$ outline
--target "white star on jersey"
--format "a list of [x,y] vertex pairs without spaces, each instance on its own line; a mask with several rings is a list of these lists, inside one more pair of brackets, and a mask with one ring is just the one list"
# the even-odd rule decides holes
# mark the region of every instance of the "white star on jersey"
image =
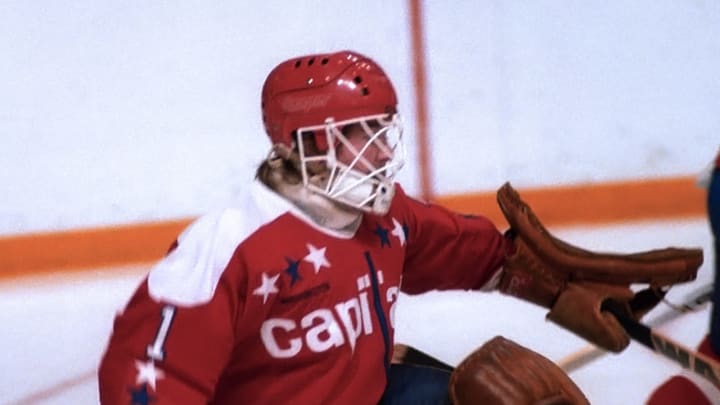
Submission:
[[153,390],[156,390],[156,380],[164,378],[164,373],[160,370],[155,368],[154,362],[151,361],[143,363],[143,362],[136,360],[135,362],[135,366],[138,372],[136,379],[136,384],[147,383],[151,386]]
[[307,244],[309,254],[305,256],[304,260],[313,264],[316,275],[322,266],[331,267],[325,255],[326,247],[319,249],[311,244]]
[[267,303],[268,296],[273,293],[277,293],[279,291],[275,284],[280,276],[280,274],[270,277],[265,273],[263,273],[261,285],[253,291],[254,295],[263,295],[263,304]]
[[399,239],[401,247],[402,246],[404,246],[406,242],[405,233],[405,232],[402,225],[393,217],[392,219],[394,226],[393,231],[392,229],[391,234],[395,236]]

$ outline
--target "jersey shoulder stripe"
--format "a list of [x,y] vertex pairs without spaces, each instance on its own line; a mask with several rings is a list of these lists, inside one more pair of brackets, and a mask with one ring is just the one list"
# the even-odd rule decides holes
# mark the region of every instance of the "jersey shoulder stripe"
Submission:
[[181,306],[192,306],[204,304],[211,300],[220,279],[237,247],[261,227],[287,212],[291,207],[288,202],[259,183],[253,183],[248,193],[242,198],[238,207],[228,208],[204,215],[193,222],[178,236],[176,248],[152,268],[148,276],[148,290],[153,299]]

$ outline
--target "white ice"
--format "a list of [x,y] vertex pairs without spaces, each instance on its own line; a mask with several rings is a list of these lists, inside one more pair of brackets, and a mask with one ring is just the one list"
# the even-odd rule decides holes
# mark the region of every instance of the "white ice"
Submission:
[[[146,272],[148,267],[105,268],[77,274],[0,282],[0,405],[33,404],[94,404],[98,403],[95,371],[108,337],[115,312],[120,310]],[[539,352],[558,363],[588,346],[584,341],[544,320],[545,310],[496,293],[458,292],[436,292],[417,296],[401,296],[396,313],[396,340],[413,345],[447,362],[455,364],[476,347],[496,335],[502,335]],[[575,244],[598,250],[625,252],[669,246],[702,247],[705,252],[705,261],[696,281],[671,289],[668,299],[678,302],[691,291],[710,283],[713,277],[710,231],[706,220],[700,219],[639,223],[594,227],[550,228],[558,235]],[[680,370],[679,366],[634,342],[622,354],[606,354],[570,374],[594,405],[623,405],[642,404],[651,390],[665,379]],[[709,306],[697,312],[684,315],[657,328],[667,335],[688,346],[695,347],[707,331]],[[648,323],[672,310],[662,303],[644,319]]]

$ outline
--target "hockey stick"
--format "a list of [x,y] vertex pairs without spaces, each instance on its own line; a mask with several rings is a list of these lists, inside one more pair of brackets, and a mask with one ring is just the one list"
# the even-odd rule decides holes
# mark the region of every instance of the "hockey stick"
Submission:
[[[650,322],[654,326],[659,326],[689,312],[694,312],[700,309],[710,301],[713,289],[713,284],[707,284],[690,293],[680,304],[674,304],[665,300],[663,301],[673,309]],[[396,344],[394,350],[393,363],[408,364],[431,367],[452,371],[454,367],[414,347],[402,344]],[[593,345],[590,345],[558,361],[556,364],[568,373],[575,370],[600,357],[607,352]],[[720,376],[717,372],[715,376]]]
[[[714,284],[710,283],[702,286],[688,294],[679,304],[672,303],[665,299],[662,301],[672,309],[651,320],[647,325],[651,327],[658,327],[679,317],[685,314],[698,311],[704,307],[711,299]],[[570,373],[608,353],[594,345],[588,345],[556,362],[565,372]]]
[[617,319],[632,339],[642,344],[657,353],[662,355],[679,364],[685,368],[698,374],[714,384],[720,387],[720,362],[689,348],[653,330],[649,327],[639,322],[627,314],[623,304],[612,300],[606,300],[602,306],[602,310],[612,313]]

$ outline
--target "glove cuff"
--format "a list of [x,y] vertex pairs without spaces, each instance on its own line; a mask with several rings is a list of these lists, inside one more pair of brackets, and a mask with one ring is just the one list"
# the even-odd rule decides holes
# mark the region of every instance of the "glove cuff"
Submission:
[[549,309],[553,306],[564,287],[566,281],[558,279],[554,272],[547,268],[542,261],[528,247],[523,240],[518,238],[514,240],[512,252],[505,260],[498,288],[501,292],[536,304]]

